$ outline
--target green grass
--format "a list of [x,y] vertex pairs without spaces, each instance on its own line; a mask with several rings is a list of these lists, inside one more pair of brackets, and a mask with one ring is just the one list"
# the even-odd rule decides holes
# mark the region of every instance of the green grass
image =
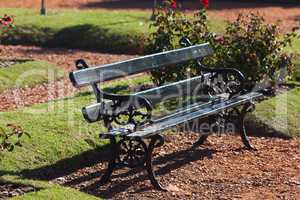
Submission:
[[16,88],[14,87],[22,88],[28,86],[32,86],[36,84],[46,82],[50,79],[55,79],[60,78],[64,76],[64,73],[62,69],[60,69],[52,64],[42,61],[30,61],[20,64],[16,64],[6,68],[0,68],[0,92],[1,92],[7,89]]
[[[0,165],[0,175],[7,181],[21,183],[25,185],[32,185],[40,190],[36,192],[32,192],[13,199],[23,199],[27,200],[34,199],[74,199],[92,200],[97,198],[74,189],[64,187],[45,181],[34,181],[29,179],[39,179],[47,178],[47,172],[60,172],[67,168],[71,168],[75,166],[86,164],[86,157],[79,158],[83,152],[93,151],[98,146],[103,146],[106,141],[100,141],[98,138],[99,131],[105,131],[97,124],[91,125],[85,122],[82,116],[80,108],[84,105],[91,103],[95,98],[90,95],[83,95],[78,97],[66,99],[38,105],[13,112],[0,113],[0,124],[15,123],[21,125],[31,136],[31,138],[24,137],[22,140],[22,147],[16,147],[14,152],[7,152],[0,154],[1,158]],[[17,176],[16,180],[11,181],[9,175]],[[46,166],[52,166],[45,170],[38,171]],[[95,146],[90,144],[88,140],[94,141]],[[27,171],[31,175],[23,177],[23,176]],[[55,164],[61,160],[66,160],[58,165]]]
[[[94,146],[85,141],[86,140],[94,141],[96,145],[103,146],[103,141],[99,141],[98,134],[100,131],[104,131],[104,127],[97,124],[88,124],[83,118],[81,111],[81,107],[91,104],[95,101],[95,97],[88,92],[85,92],[72,98],[67,98],[63,100],[51,101],[49,103],[39,104],[19,110],[11,112],[0,112],[0,125],[4,125],[10,123],[21,125],[24,129],[26,131],[31,134],[31,138],[24,138],[23,144],[23,148],[18,148],[12,153],[4,153],[1,161],[0,162],[0,172],[10,171],[12,173],[18,173],[25,169],[32,169],[55,163],[55,162],[64,158],[68,158],[94,148]],[[150,82],[149,76],[139,76],[134,79],[130,85],[128,81],[124,80],[107,83],[104,90],[108,91],[115,86],[122,86],[123,92],[126,91],[131,90],[133,85],[137,85],[144,82]]]
[[[30,193],[14,199],[45,199],[43,198],[52,199],[97,199],[92,196],[80,192],[73,189],[63,187],[43,181],[34,181],[29,179],[47,178],[47,172],[52,171],[52,175],[55,170],[61,171],[72,166],[80,165],[79,160],[85,165],[87,161],[87,155],[91,152],[98,152],[108,141],[98,139],[98,134],[105,131],[104,127],[100,124],[88,124],[83,118],[81,111],[82,107],[90,104],[95,101],[95,97],[89,92],[84,92],[74,97],[36,105],[12,112],[0,112],[0,125],[11,123],[20,125],[27,132],[31,135],[31,139],[26,137],[22,138],[22,147],[16,147],[14,152],[2,152],[0,162],[0,176],[4,176],[4,180],[19,183],[26,185],[33,185],[34,187],[41,188],[38,192]],[[104,87],[106,91],[111,91],[113,87],[118,86],[122,93],[135,88],[133,86],[150,81],[149,76],[139,76],[134,79],[132,84],[125,80],[107,83]]]
[[295,69],[295,73],[294,78],[295,76],[295,80],[300,81],[300,56],[299,54],[295,62],[296,68]]
[[31,200],[44,199],[55,200],[59,199],[76,200],[80,199],[85,200],[99,200],[99,198],[96,198],[96,197],[79,191],[75,189],[68,188],[59,186],[54,186],[49,188],[48,188],[40,190],[40,191],[28,193],[23,196],[12,198],[12,200]]
[[[8,36],[4,37],[2,42],[5,44],[25,44],[55,47],[77,48],[115,53],[143,53],[145,40],[151,31],[149,27],[151,12],[135,11],[127,12],[129,11],[99,10],[50,10],[46,16],[41,16],[38,10],[26,9],[8,9],[0,8],[0,16],[7,13],[15,16],[16,22],[16,26],[8,32]],[[224,21],[214,18],[210,20],[209,25],[214,32],[221,32],[224,28]]]
[[299,122],[300,116],[300,88],[299,82],[297,87],[289,91],[279,95],[273,98],[271,98],[256,105],[255,117],[270,127],[283,133],[292,136],[300,136],[300,126]]
[[32,169],[55,163],[55,162],[64,158],[70,157],[92,148],[89,144],[85,142],[85,139],[90,139],[99,142],[97,139],[97,134],[100,128],[96,124],[90,125],[84,121],[80,109],[94,98],[89,95],[81,97],[67,99],[34,106],[13,112],[8,112],[0,113],[0,124],[3,125],[9,123],[20,124],[31,136],[31,138],[23,137],[23,148],[16,148],[13,153],[4,153],[0,162],[0,171],[9,171],[14,173],[26,169]]
[[[285,50],[287,53],[300,54],[300,38],[294,38],[292,42],[292,46],[291,47],[287,46],[285,49]],[[299,32],[298,34],[300,34]]]
[[78,10],[74,9],[64,10],[50,10],[46,16],[41,16],[38,10],[26,9],[6,9],[0,8],[0,14],[8,13],[15,16],[15,20],[16,26],[25,25],[33,25],[44,28],[49,28],[55,30],[61,30],[65,28],[88,24],[103,27],[101,28],[106,28],[116,33],[131,33],[135,32],[142,33],[147,33],[148,29],[148,24],[151,13],[149,12],[137,11],[131,12],[125,11],[103,10],[99,11],[95,10]]
[[5,182],[19,184],[33,187],[37,191],[27,193],[24,195],[12,198],[10,199],[15,200],[28,200],[45,199],[49,199],[53,200],[60,199],[75,200],[79,199],[86,200],[99,200],[100,198],[81,192],[75,189],[70,188],[61,186],[51,183],[45,181],[31,180],[25,180],[15,176],[5,176],[4,178]]
[[5,13],[8,13],[15,16],[16,22],[16,27],[10,30],[8,36],[3,39],[3,43],[10,44],[29,44],[45,46],[55,46],[71,48],[78,48],[94,50],[98,50],[106,52],[123,53],[135,53],[143,51],[143,35],[149,33],[149,24],[150,12],[145,12],[111,11],[83,10],[85,11],[73,10],[52,10],[48,12],[47,16],[41,16],[38,10],[24,9],[6,9],[0,8],[0,16]]

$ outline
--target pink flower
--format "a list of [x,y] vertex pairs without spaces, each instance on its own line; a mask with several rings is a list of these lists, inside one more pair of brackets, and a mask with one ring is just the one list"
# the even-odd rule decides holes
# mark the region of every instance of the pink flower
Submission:
[[15,19],[11,16],[9,16],[5,14],[3,18],[0,19],[0,24],[5,26],[9,26],[13,24],[14,20]]
[[209,5],[209,0],[201,0],[203,5],[205,9],[208,9]]
[[218,36],[214,39],[219,43],[222,44],[224,44],[225,41],[224,36],[220,36],[222,35]]

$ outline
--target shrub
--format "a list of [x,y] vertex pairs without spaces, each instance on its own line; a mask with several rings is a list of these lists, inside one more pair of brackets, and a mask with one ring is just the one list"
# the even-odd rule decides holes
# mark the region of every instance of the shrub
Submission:
[[279,31],[278,25],[266,23],[263,17],[252,13],[247,15],[239,15],[235,22],[229,22],[226,28],[226,32],[224,36],[216,37],[212,45],[214,46],[215,54],[212,58],[206,59],[206,64],[210,66],[221,67],[234,67],[242,71],[250,85],[260,82],[263,80],[271,81],[272,86],[277,80],[280,70],[284,68],[287,69],[288,77],[291,77],[294,71],[294,65],[292,61],[292,56],[284,53],[283,52],[284,47],[291,44],[291,39],[297,35],[294,33],[289,33],[282,35]]
[[[9,132],[5,131],[4,129],[0,127],[0,154],[2,150],[3,151],[7,150],[8,151],[13,151],[15,146],[22,146],[20,140],[23,135],[27,135],[29,137],[31,136],[20,127],[20,126],[12,124],[8,124],[7,126],[11,129]],[[1,160],[1,156],[0,158]]]
[[14,22],[14,18],[13,17],[8,15],[4,15],[1,19],[0,17],[0,43],[1,45],[1,40],[2,38],[7,36],[7,34],[8,30],[12,27]]
[[[179,41],[183,36],[187,37],[194,43],[203,43],[209,38],[209,34],[207,22],[207,18],[205,10],[200,10],[199,12],[195,13],[193,18],[191,19],[181,12],[174,6],[173,1],[164,1],[163,5],[157,8],[154,13],[154,20],[150,26],[155,27],[156,31],[150,34],[146,49],[146,53],[154,53],[169,50],[175,49],[180,47]],[[171,67],[151,71],[152,78],[155,84],[161,85],[166,82],[175,81],[180,80],[188,76],[192,76],[197,74],[197,69],[195,65],[190,63],[183,66],[182,65],[175,65]]]
[[[179,40],[183,37],[189,38],[193,44],[199,44],[205,42],[210,42],[215,51],[214,55],[203,59],[203,64],[208,67],[213,68],[227,67],[239,69],[245,76],[247,81],[251,85],[266,79],[270,81],[274,84],[279,74],[280,69],[285,68],[290,78],[294,71],[294,66],[291,55],[283,54],[283,48],[291,44],[292,38],[296,36],[295,33],[280,34],[278,26],[273,24],[267,24],[263,17],[255,14],[241,15],[233,22],[228,22],[224,36],[218,36],[208,30],[206,10],[201,10],[194,14],[194,18],[190,18],[182,12],[171,6],[173,1],[166,1],[162,7],[157,8],[154,14],[156,20],[150,25],[155,27],[156,31],[150,35],[148,43],[147,53],[152,53],[179,48]],[[182,66],[182,64],[160,70],[153,70],[151,73],[154,83],[160,85],[166,82],[179,80],[189,76],[200,74],[195,64],[190,63]]]

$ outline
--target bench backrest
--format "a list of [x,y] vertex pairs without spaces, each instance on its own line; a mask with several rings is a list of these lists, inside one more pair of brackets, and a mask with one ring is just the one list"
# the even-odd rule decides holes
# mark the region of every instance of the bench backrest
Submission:
[[205,44],[196,45],[184,48],[153,54],[120,62],[79,70],[70,73],[70,79],[75,87],[80,87],[91,84],[111,80],[129,75],[145,72],[154,69],[180,63],[187,61],[204,57],[213,54],[213,50],[208,43],[203,43]]

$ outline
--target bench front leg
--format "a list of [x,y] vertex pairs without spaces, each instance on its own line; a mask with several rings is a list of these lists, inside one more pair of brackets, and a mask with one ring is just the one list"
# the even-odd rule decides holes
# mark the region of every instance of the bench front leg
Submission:
[[201,135],[197,141],[193,144],[193,147],[197,147],[203,145],[201,144],[205,144],[204,143],[207,139],[209,135],[210,134],[203,134],[205,135]]
[[152,185],[158,190],[165,191],[167,191],[159,182],[156,177],[156,175],[153,169],[152,159],[153,157],[153,152],[154,148],[162,146],[164,143],[164,137],[158,134],[153,136],[152,135],[148,148],[146,160],[146,169],[148,173],[148,176],[150,180]]
[[118,155],[119,150],[118,149],[118,145],[114,136],[110,136],[110,146],[111,144],[110,150],[111,156],[109,160],[108,166],[106,170],[102,176],[100,180],[100,185],[105,184],[109,181],[114,169],[116,168],[116,162]]
[[250,102],[244,105],[243,106],[239,114],[239,118],[237,123],[237,127],[241,137],[243,143],[248,149],[252,150],[256,150],[256,148],[252,146],[247,135],[246,129],[245,126],[245,118],[247,114],[247,113],[252,112],[254,111],[255,107],[256,106],[252,103]]

